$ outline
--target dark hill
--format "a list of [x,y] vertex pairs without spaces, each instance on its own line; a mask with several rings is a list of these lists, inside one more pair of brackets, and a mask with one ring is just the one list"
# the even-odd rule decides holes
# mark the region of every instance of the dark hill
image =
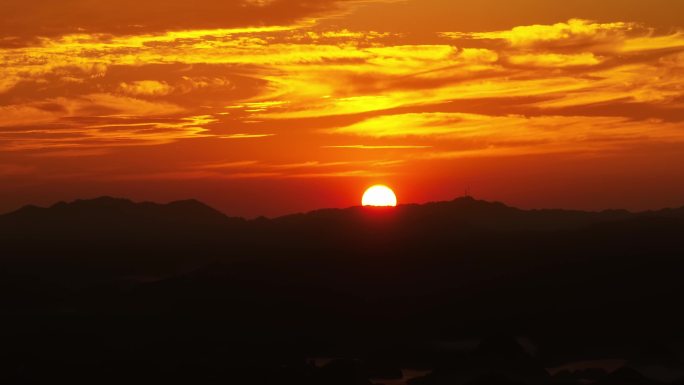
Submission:
[[[402,226],[418,226],[435,227],[439,226],[454,227],[472,227],[485,230],[504,231],[549,230],[566,229],[584,226],[598,222],[625,219],[635,215],[623,210],[608,210],[601,212],[589,212],[566,210],[522,210],[507,206],[502,203],[477,200],[469,197],[465,197],[446,202],[434,202],[421,205],[414,204],[402,205],[394,209],[354,207],[349,209],[333,210],[323,210],[277,218],[275,222],[290,225],[314,223],[323,226],[337,226],[340,222],[353,224],[368,218],[380,220],[391,216],[391,225]],[[672,210],[672,217],[676,216],[677,211]],[[653,216],[660,216],[656,211]]]
[[623,210],[608,210],[600,212],[591,212],[568,210],[521,210],[496,202],[488,202],[466,197],[447,202],[434,202],[421,205],[411,204],[389,209],[353,207],[346,209],[328,209],[270,219],[262,218],[250,221],[230,217],[196,200],[177,201],[166,204],[158,204],[149,202],[135,203],[127,199],[101,197],[96,199],[57,203],[47,208],[26,206],[16,211],[0,216],[0,238],[9,240],[16,239],[68,238],[72,239],[113,238],[142,235],[154,238],[167,232],[180,231],[191,237],[203,231],[215,232],[218,237],[220,231],[251,231],[255,229],[325,231],[337,231],[378,225],[387,230],[405,229],[411,231],[465,228],[485,231],[510,232],[564,230],[585,227],[593,224],[642,217],[675,218],[684,220],[684,208],[634,213]]
[[[78,372],[86,384],[106,372],[116,384],[136,378],[194,383],[296,384],[301,385],[367,383],[373,364],[397,377],[400,368],[422,369],[414,384],[503,383],[545,384],[556,380],[579,385],[581,378],[548,377],[544,369],[574,361],[628,357],[650,343],[684,346],[681,329],[684,319],[679,304],[684,296],[684,208],[636,213],[618,210],[598,212],[555,210],[523,210],[470,198],[393,208],[354,208],[323,210],[271,219],[246,220],[228,217],[195,200],[165,204],[135,203],[124,199],[100,198],[39,208],[30,206],[0,217],[0,314],[8,325],[0,331],[5,353],[0,359],[13,369],[0,373],[1,383],[43,383]],[[598,379],[601,384],[642,383],[646,380],[627,370]],[[510,336],[525,336],[536,343],[534,356]],[[307,357],[341,358],[321,366],[306,362]],[[463,340],[478,342],[470,352],[458,347]]]
[[48,208],[42,208],[34,206],[26,206],[14,212],[0,216],[0,228],[3,238],[8,239],[16,238],[33,239],[51,238],[56,239],[89,239],[120,238],[143,236],[155,238],[168,233],[184,231],[188,236],[202,230],[212,230],[223,226],[240,224],[242,220],[229,217],[196,200],[179,201],[166,204],[158,204],[149,202],[135,203],[130,200],[106,197],[89,200],[78,200],[69,203],[59,202]]
[[[247,220],[229,217],[195,200],[180,201],[167,204],[135,203],[125,199],[103,198],[58,203],[48,208],[29,206],[0,217],[0,240],[6,249],[1,263],[8,264],[16,271],[33,270],[39,275],[46,273],[53,279],[68,276],[69,282],[78,282],[81,277],[92,277],[88,269],[113,279],[126,275],[154,276],[201,267],[214,261],[227,262],[246,259],[263,264],[300,264],[302,270],[333,271],[331,279],[336,282],[347,269],[351,275],[361,262],[388,275],[405,270],[429,280],[436,274],[448,274],[452,268],[464,280],[477,279],[468,276],[470,269],[490,269],[508,275],[517,270],[534,270],[545,264],[557,265],[566,260],[602,260],[622,255],[673,254],[681,249],[678,242],[684,220],[684,209],[672,209],[642,213],[631,213],[621,210],[590,212],[562,210],[521,210],[495,202],[486,202],[467,197],[445,202],[400,206],[396,208],[367,208],[329,209],[271,219]],[[62,274],[66,265],[71,274]]]

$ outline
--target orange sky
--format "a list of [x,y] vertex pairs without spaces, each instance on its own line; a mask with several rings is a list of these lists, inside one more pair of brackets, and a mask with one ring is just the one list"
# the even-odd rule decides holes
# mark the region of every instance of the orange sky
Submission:
[[241,1],[117,0],[2,0],[0,14],[0,213],[28,204],[110,195],[157,201],[196,198],[235,216],[275,215],[324,207],[344,207],[358,204],[364,188],[378,182],[394,187],[401,203],[455,198],[469,185],[475,196],[525,207],[608,208],[642,209],[684,205],[684,24],[682,0],[579,0],[562,2],[543,0],[245,0]]

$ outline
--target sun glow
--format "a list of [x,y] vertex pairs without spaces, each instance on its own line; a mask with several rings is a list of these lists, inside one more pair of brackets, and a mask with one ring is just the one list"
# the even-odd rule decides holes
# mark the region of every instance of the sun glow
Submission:
[[389,187],[382,185],[376,185],[367,189],[363,196],[362,201],[362,206],[388,207],[392,207],[397,205],[397,199],[395,194]]

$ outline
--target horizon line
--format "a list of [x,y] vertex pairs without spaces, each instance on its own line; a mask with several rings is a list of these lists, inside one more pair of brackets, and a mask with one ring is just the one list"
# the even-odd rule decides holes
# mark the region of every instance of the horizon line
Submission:
[[167,201],[135,200],[135,199],[117,196],[106,195],[102,195],[91,198],[76,198],[72,200],[60,200],[46,206],[39,206],[35,204],[26,204],[12,210],[4,212],[0,212],[0,217],[7,215],[29,208],[50,209],[60,204],[65,204],[69,205],[79,202],[86,202],[106,199],[126,201],[135,204],[144,204],[169,205],[181,202],[197,202],[229,218],[240,218],[248,221],[262,219],[274,219],[297,215],[304,215],[321,211],[361,209],[372,209],[390,210],[403,207],[416,206],[423,206],[432,204],[447,203],[469,199],[475,201],[493,204],[498,204],[521,211],[560,211],[594,213],[608,212],[613,211],[622,211],[633,214],[647,213],[657,211],[670,210],[684,208],[684,205],[675,207],[665,207],[657,209],[637,210],[633,210],[622,208],[610,208],[594,210],[543,207],[541,208],[521,208],[516,206],[512,206],[502,201],[481,199],[468,195],[459,196],[450,200],[436,200],[421,202],[415,202],[399,203],[394,207],[380,207],[356,205],[343,207],[322,207],[306,211],[292,212],[280,215],[270,216],[265,215],[245,216],[235,216],[214,207],[197,198],[178,199]]

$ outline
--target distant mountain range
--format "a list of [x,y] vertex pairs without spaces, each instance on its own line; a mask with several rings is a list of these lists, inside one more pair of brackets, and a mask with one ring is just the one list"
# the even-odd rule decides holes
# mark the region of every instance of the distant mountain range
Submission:
[[[429,295],[471,285],[470,292],[481,286],[528,285],[522,280],[525,276],[532,287],[543,281],[554,285],[567,280],[592,280],[595,274],[611,274],[614,282],[646,279],[629,275],[667,265],[679,266],[684,249],[684,208],[636,213],[620,210],[593,212],[562,210],[523,210],[466,197],[451,201],[385,208],[354,207],[346,209],[328,209],[270,219],[262,218],[251,220],[229,217],[194,199],[166,204],[137,203],[124,199],[104,197],[56,204],[48,208],[29,206],[0,217],[0,239],[5,249],[0,262],[13,277],[4,281],[37,282],[77,288],[108,282],[146,282],[169,278],[184,277],[180,282],[218,281],[245,284],[236,291],[251,292],[254,285],[284,287],[294,284],[316,290],[354,296],[390,297],[408,288],[411,296]],[[546,282],[554,274],[559,274],[556,282]],[[656,280],[650,291],[664,283]],[[633,289],[626,286],[620,296]]]
[[[480,383],[509,383],[497,376],[502,374],[518,382],[549,383],[541,367],[562,364],[564,359],[626,357],[650,340],[665,345],[677,341],[684,319],[679,307],[684,294],[684,208],[635,213],[622,210],[595,212],[560,210],[523,210],[466,197],[451,201],[383,208],[328,209],[270,219],[235,219],[193,200],[158,205],[107,197],[56,204],[48,208],[29,206],[0,217],[0,314],[13,325],[0,331],[0,337],[21,354],[54,361],[51,350],[31,351],[30,346],[73,346],[71,352],[86,361],[92,335],[107,342],[112,349],[91,370],[126,357],[154,361],[163,368],[171,350],[199,368],[224,366],[186,352],[212,350],[216,340],[251,349],[258,356],[283,344],[308,355],[370,354],[378,349],[395,360],[435,369],[432,374],[415,380],[413,384],[449,384],[462,382],[463,371],[489,379]],[[454,356],[448,341],[476,339],[492,334],[529,336],[543,347],[545,363],[522,355],[508,343],[484,346],[507,356],[470,356],[459,363],[443,360]],[[293,384],[370,384],[352,360],[316,370],[310,367],[294,377]],[[588,376],[613,381],[602,372],[567,374],[558,383],[579,384]],[[301,382],[306,373],[329,373],[329,382]],[[149,341],[152,357],[129,352],[140,341]],[[230,356],[251,369],[253,364],[242,350]],[[127,370],[157,371],[130,361]],[[339,382],[336,377],[354,374],[360,382]],[[71,365],[66,357],[52,371]],[[268,368],[283,368],[279,360]],[[385,371],[396,377],[394,365]],[[27,362],[15,355],[6,359]],[[492,367],[501,371],[489,378]]]
[[77,200],[69,203],[61,202],[47,208],[32,206],[26,206],[16,211],[0,216],[0,227],[4,238],[52,238],[56,239],[73,238],[100,238],[134,236],[148,236],[155,237],[159,234],[171,231],[194,231],[202,228],[219,227],[242,222],[242,220],[230,218],[197,200],[178,201],[167,204],[145,203],[135,203],[130,200],[106,197],[89,200]]
[[198,232],[243,229],[252,229],[300,226],[307,227],[356,226],[373,221],[391,217],[389,226],[431,226],[435,224],[448,227],[466,227],[497,231],[547,231],[576,228],[600,223],[641,218],[669,218],[684,219],[684,208],[632,213],[625,210],[608,210],[597,212],[551,209],[523,210],[507,206],[498,202],[488,202],[465,197],[446,202],[434,202],[420,205],[410,204],[392,208],[353,207],[346,209],[328,209],[270,219],[260,218],[250,221],[242,218],[230,217],[196,200],[187,200],[161,204],[148,202],[138,203],[126,199],[107,197],[58,203],[46,208],[29,205],[11,213],[0,215],[0,235],[3,239],[80,238],[100,238],[130,236],[147,236],[155,238],[168,232],[182,232],[187,236],[198,236]]

